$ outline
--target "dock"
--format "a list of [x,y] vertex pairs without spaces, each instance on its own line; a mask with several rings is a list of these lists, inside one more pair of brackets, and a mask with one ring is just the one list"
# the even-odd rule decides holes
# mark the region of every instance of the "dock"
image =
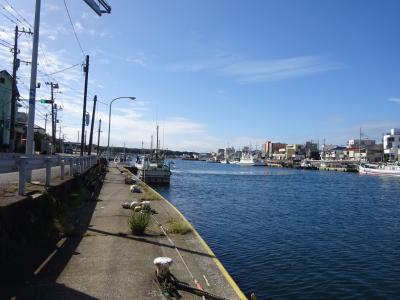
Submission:
[[[155,279],[155,268],[153,262],[156,257],[170,257],[173,261],[170,271],[180,281],[195,287],[194,278],[198,281],[204,290],[225,299],[247,299],[205,242],[179,211],[169,202],[149,187],[141,183],[142,193],[131,193],[129,184],[125,184],[125,178],[133,176],[129,171],[115,165],[110,165],[91,216],[75,236],[61,239],[57,248],[35,271],[34,275],[29,280],[15,285],[15,298],[44,299],[166,299]],[[156,211],[155,217],[143,236],[132,235],[128,226],[128,218],[132,210],[123,208],[122,203],[132,201],[139,201],[150,200],[151,208]],[[192,231],[183,235],[168,233],[178,251],[174,247],[163,233],[158,222],[167,229],[170,219],[186,222]],[[201,297],[190,292],[178,291],[183,299],[201,299]]]

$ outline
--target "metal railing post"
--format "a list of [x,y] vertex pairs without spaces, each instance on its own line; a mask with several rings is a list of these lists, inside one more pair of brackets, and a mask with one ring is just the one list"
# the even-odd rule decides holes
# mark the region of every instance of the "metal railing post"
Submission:
[[26,170],[27,158],[26,156],[22,156],[20,157],[19,158],[18,164],[19,168],[19,181],[18,194],[20,195],[24,195],[25,193],[26,174]]
[[61,159],[60,164],[60,169],[61,173],[60,176],[61,180],[64,180],[64,171],[65,163],[64,159]]
[[73,160],[74,160],[73,158],[69,158],[69,167],[70,165],[69,170],[69,175],[72,176],[73,176],[74,172],[73,173],[74,169],[73,171],[74,164]]
[[51,157],[47,157],[46,160],[46,175],[45,184],[46,186],[50,186],[51,180]]
[[79,165],[78,169],[78,173],[81,174],[82,172],[82,159],[80,156],[78,159],[78,165]]

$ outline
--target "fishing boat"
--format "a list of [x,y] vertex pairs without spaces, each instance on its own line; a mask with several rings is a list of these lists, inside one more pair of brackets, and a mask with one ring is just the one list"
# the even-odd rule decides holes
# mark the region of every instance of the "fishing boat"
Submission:
[[396,176],[400,176],[400,165],[398,164],[361,164],[358,166],[358,170],[360,174],[371,175],[385,175]]
[[241,165],[256,166],[265,166],[265,162],[262,160],[258,158],[253,157],[251,153],[249,152],[243,152],[240,159],[237,164]]
[[137,170],[137,175],[139,179],[146,183],[150,185],[170,185],[171,167],[172,162],[166,163],[165,160],[165,155],[159,151],[158,129],[159,129],[157,124],[157,136],[156,149],[151,154],[138,156],[136,161],[135,166]]
[[166,163],[163,158],[158,157],[157,159],[152,155],[147,155],[145,156],[138,156],[135,166],[137,169],[137,175],[139,179],[146,183],[150,185],[170,185],[171,167],[171,163]]

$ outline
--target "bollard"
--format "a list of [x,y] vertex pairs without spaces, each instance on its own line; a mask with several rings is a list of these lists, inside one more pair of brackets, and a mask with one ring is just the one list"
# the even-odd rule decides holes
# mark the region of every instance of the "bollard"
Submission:
[[19,181],[18,194],[20,195],[24,195],[25,193],[26,172],[27,157],[23,156],[22,155],[19,159],[18,163],[19,165]]
[[60,176],[61,180],[64,180],[64,173],[65,161],[62,159],[60,162],[60,172],[61,172]]
[[169,275],[170,271],[169,268],[172,263],[173,262],[171,258],[167,257],[156,257],[153,262],[156,268],[156,273],[157,277],[161,279],[165,278]]
[[46,175],[45,184],[46,186],[50,186],[51,180],[51,157],[47,157],[45,164],[46,162]]

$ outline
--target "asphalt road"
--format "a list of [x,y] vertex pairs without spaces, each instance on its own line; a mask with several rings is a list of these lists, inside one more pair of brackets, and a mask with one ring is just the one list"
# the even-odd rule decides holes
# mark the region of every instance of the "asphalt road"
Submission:
[[[0,174],[0,189],[3,189],[8,186],[19,183],[19,174],[18,172],[14,172],[12,173],[8,173]],[[34,182],[38,182],[42,184],[46,183],[45,182],[46,171],[44,167],[43,169],[39,169],[35,170],[32,171],[32,181]],[[57,166],[56,167],[52,167],[51,175],[52,179],[59,177],[60,177],[60,168],[61,167]],[[69,175],[69,165],[66,165],[64,169],[65,175]]]

